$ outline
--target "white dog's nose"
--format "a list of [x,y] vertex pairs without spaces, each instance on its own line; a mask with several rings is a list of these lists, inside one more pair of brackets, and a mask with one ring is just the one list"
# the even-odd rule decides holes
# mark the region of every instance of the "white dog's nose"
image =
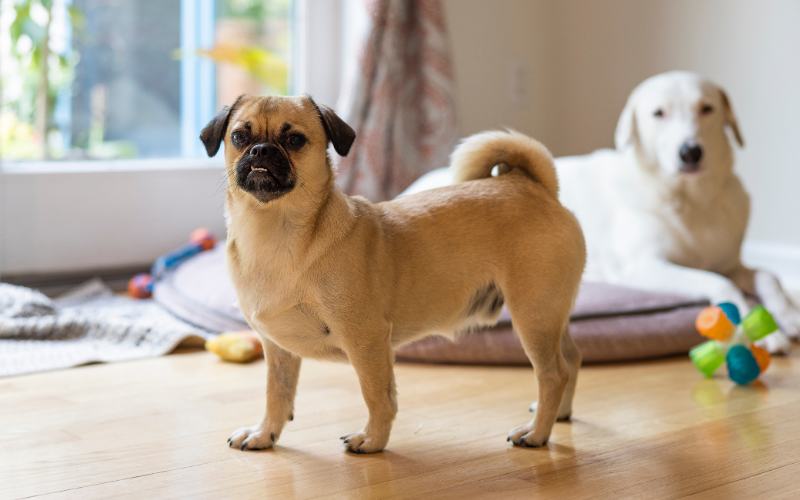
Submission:
[[681,145],[679,152],[679,157],[685,164],[692,165],[697,165],[703,157],[703,147],[693,141],[687,141]]

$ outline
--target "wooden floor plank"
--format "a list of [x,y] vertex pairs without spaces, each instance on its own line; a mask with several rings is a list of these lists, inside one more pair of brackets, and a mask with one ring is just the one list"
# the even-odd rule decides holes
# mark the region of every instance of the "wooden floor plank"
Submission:
[[572,423],[557,424],[548,448],[536,450],[510,448],[505,441],[506,431],[530,417],[526,408],[537,392],[530,368],[401,365],[397,366],[400,411],[387,452],[369,457],[344,454],[337,436],[359,429],[367,416],[351,366],[306,360],[302,372],[294,422],[289,423],[276,450],[248,454],[225,447],[225,439],[234,428],[258,421],[263,407],[264,363],[242,366],[222,363],[204,352],[134,362],[105,365],[0,380],[0,498],[44,497],[61,498],[292,498],[399,498],[530,497],[532,493],[584,498],[607,496],[662,498],[693,496],[697,498],[771,498],[800,496],[800,387],[796,356],[776,360],[761,384],[741,389],[725,379],[703,380],[684,358],[583,368]]

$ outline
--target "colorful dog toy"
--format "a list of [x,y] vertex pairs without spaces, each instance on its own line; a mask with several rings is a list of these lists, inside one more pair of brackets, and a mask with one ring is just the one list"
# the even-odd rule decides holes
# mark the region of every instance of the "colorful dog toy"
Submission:
[[244,363],[250,362],[260,357],[262,353],[262,345],[257,336],[251,331],[241,331],[237,332],[227,332],[206,341],[205,349],[218,355],[222,360],[231,362]]
[[135,298],[147,298],[151,296],[153,291],[153,287],[156,281],[161,278],[166,271],[175,267],[189,258],[204,251],[212,249],[216,245],[216,240],[206,228],[198,228],[191,233],[190,238],[190,242],[186,245],[170,253],[160,257],[154,262],[150,273],[143,273],[135,275],[128,283],[128,289],[129,295]]
[[727,363],[728,377],[739,385],[746,385],[757,379],[769,366],[770,356],[767,351],[753,344],[778,330],[778,326],[770,313],[762,306],[755,307],[743,320],[737,307],[730,303],[722,303],[718,305],[706,308],[697,316],[696,327],[700,334],[711,340],[697,346],[690,351],[689,355],[696,368],[709,379],[723,363]]

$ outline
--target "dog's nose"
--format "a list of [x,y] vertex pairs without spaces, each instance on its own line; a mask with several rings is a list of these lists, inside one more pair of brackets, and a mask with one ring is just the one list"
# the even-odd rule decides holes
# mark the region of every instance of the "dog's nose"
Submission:
[[693,141],[687,141],[680,147],[679,154],[680,159],[686,164],[695,165],[699,163],[703,155],[703,147]]
[[261,144],[256,144],[250,149],[249,154],[252,157],[264,159],[268,159],[277,155],[279,156],[281,154],[277,147],[270,144],[263,143]]

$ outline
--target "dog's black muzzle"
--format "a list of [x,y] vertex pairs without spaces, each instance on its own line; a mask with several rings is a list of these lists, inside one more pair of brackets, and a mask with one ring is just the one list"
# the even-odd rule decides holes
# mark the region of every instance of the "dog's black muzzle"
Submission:
[[275,199],[292,190],[295,184],[295,178],[291,163],[285,151],[279,146],[269,143],[254,144],[250,149],[239,161],[236,168],[237,184],[244,190],[252,194],[260,201],[265,202]]

